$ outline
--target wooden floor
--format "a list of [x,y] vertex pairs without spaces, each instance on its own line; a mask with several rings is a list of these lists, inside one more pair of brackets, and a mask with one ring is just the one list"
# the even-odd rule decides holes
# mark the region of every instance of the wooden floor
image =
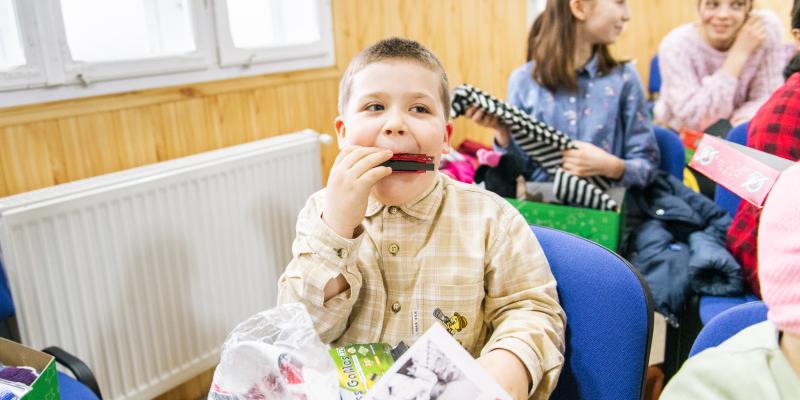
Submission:
[[163,394],[154,400],[193,400],[206,399],[210,388],[215,368],[212,368],[184,383]]

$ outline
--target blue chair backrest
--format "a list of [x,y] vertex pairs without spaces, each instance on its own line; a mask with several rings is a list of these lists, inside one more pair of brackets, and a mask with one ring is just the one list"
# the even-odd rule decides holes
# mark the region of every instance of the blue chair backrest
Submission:
[[[727,211],[732,216],[734,216],[739,206],[741,199],[739,196],[728,190],[720,185],[717,185],[715,191],[715,203],[721,208]],[[747,134],[749,125],[749,121],[735,127],[729,132],[726,139],[732,142],[747,146]]]
[[653,126],[655,136],[660,152],[660,161],[659,168],[671,174],[681,181],[683,181],[683,174],[686,162],[685,157],[685,148],[683,143],[676,132],[659,126]]
[[15,309],[2,262],[2,257],[0,257],[0,323],[15,315]]
[[650,68],[650,73],[648,83],[648,90],[651,95],[660,92],[661,83],[661,79],[658,55],[657,54],[651,59]]
[[649,289],[640,274],[623,258],[601,246],[571,234],[544,227],[532,226],[548,260],[557,284],[558,296],[567,316],[565,365],[551,399],[590,399],[597,400],[642,399],[653,326],[653,305]]
[[733,307],[719,314],[710,320],[703,328],[696,339],[690,351],[690,357],[708,348],[717,346],[743,329],[767,319],[767,308],[763,301],[754,301]]

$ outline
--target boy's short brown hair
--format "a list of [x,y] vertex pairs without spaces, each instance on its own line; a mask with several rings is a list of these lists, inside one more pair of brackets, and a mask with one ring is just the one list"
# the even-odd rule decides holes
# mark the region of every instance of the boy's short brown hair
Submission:
[[351,61],[340,82],[338,102],[338,110],[340,114],[344,113],[350,96],[350,92],[353,76],[369,64],[386,60],[396,59],[413,61],[418,63],[439,75],[440,85],[439,90],[445,119],[449,119],[450,105],[448,79],[443,67],[437,57],[429,50],[416,41],[395,37],[379,41],[361,52]]

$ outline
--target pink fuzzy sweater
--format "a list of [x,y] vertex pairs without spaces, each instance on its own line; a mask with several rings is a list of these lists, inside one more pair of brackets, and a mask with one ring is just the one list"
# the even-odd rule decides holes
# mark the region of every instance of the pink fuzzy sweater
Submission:
[[764,18],[769,33],[759,49],[755,51],[745,65],[738,79],[720,69],[727,58],[727,52],[718,51],[705,42],[700,35],[698,23],[685,24],[671,31],[662,41],[659,51],[659,63],[662,80],[661,93],[654,109],[656,120],[675,129],[685,128],[703,130],[720,119],[728,119],[735,125],[750,119],[758,109],[783,82],[782,70],[785,65],[785,51],[782,41],[782,24],[776,15],[768,11],[758,10],[753,13]]

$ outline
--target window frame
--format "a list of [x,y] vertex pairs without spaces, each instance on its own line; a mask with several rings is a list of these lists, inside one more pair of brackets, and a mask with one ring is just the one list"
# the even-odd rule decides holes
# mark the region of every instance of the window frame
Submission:
[[213,62],[213,47],[205,31],[208,27],[207,23],[208,5],[207,1],[201,0],[188,0],[191,14],[192,31],[194,35],[196,49],[191,53],[158,57],[127,60],[92,62],[87,63],[74,61],[70,54],[60,1],[56,0],[51,0],[51,6],[46,9],[54,15],[50,18],[56,30],[57,46],[55,50],[60,54],[63,73],[62,84],[77,84],[87,85],[93,82],[122,79],[187,71],[208,69]]
[[[20,106],[45,102],[119,93],[163,87],[214,81],[335,66],[333,19],[330,0],[316,0],[319,5],[320,40],[311,45],[274,47],[251,58],[249,52],[244,62],[240,59],[228,65],[222,62],[218,23],[221,19],[215,11],[221,4],[227,6],[225,0],[191,0],[193,28],[197,50],[189,55],[161,57],[128,61],[85,63],[71,62],[59,0],[14,0],[21,37],[25,48],[26,66],[0,73],[0,108]],[[226,26],[226,30],[232,49],[232,39]],[[224,19],[227,26],[227,12]]]
[[216,36],[219,54],[219,62],[222,67],[236,66],[249,67],[253,65],[281,61],[303,59],[320,62],[320,66],[324,66],[328,59],[332,57],[334,51],[333,40],[332,13],[330,0],[314,0],[317,4],[318,17],[320,33],[320,40],[306,44],[247,49],[235,47],[231,33],[227,0],[214,0],[214,14],[216,25]]
[[6,71],[0,71],[0,91],[7,91],[44,86],[46,82],[46,73],[44,69],[45,63],[41,56],[45,53],[40,46],[36,46],[36,39],[41,36],[41,31],[44,27],[39,24],[34,6],[34,1],[12,0],[16,16],[18,28],[25,58],[25,64]]

